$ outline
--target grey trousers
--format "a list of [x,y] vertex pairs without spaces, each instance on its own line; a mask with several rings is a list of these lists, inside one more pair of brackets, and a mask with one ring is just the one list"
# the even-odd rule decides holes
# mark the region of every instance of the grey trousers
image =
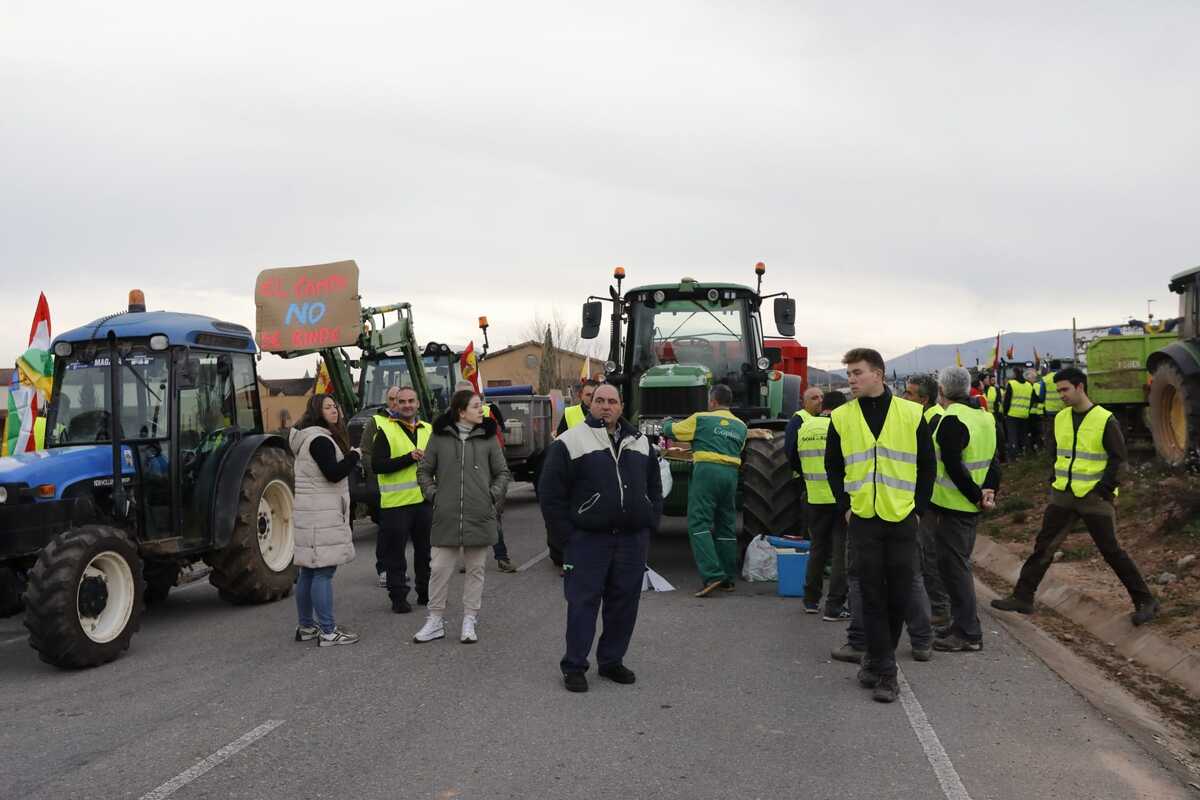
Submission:
[[982,630],[977,614],[976,596],[971,561],[971,555],[976,541],[976,530],[979,520],[979,514],[942,513],[936,531],[941,573],[950,598],[952,623],[951,632],[969,641],[976,642],[982,640]]
[[942,514],[935,509],[931,509],[921,520],[918,530],[918,548],[921,570],[932,616],[949,618],[951,602],[940,571],[938,542],[936,534]]

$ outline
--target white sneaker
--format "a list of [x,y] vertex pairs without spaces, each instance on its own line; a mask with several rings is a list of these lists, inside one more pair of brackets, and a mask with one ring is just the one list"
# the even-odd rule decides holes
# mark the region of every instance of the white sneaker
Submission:
[[478,639],[476,632],[476,616],[464,615],[462,622],[461,643],[476,643]]
[[445,637],[444,623],[442,617],[430,614],[422,627],[414,636],[414,642],[421,643],[428,642]]
[[377,585],[381,588],[387,588],[387,576],[386,572],[381,572],[378,576],[378,581]]

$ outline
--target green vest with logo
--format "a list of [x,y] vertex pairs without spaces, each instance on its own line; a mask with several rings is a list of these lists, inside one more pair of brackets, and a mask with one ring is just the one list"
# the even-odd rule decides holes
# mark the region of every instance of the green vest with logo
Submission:
[[888,522],[901,522],[914,511],[917,470],[917,434],[923,415],[921,405],[893,396],[878,440],[872,433],[856,399],[834,410],[831,419],[840,439],[845,466],[844,489],[849,494],[853,514],[864,519],[878,517]]
[[811,415],[800,428],[797,439],[797,447],[809,503],[815,505],[829,505],[835,502],[825,469],[825,457],[827,436],[831,421],[829,417],[815,417]]
[[1086,414],[1077,431],[1073,425],[1072,410],[1066,407],[1055,416],[1055,433],[1057,450],[1053,488],[1065,492],[1069,482],[1071,492],[1081,499],[1097,485],[1107,465],[1108,457],[1103,445],[1104,432],[1112,413],[1098,405],[1093,405]]
[[[960,403],[953,403],[943,411],[944,416],[954,416],[968,429],[969,441],[962,453],[963,465],[967,470],[976,486],[982,486],[996,452],[996,424],[988,413]],[[948,476],[935,437],[934,442],[937,455],[937,473],[933,493],[933,503],[942,508],[957,511],[978,512],[978,507],[967,499]]]
[[[393,508],[421,503],[424,499],[417,482],[417,464],[414,463],[404,469],[397,471],[378,475],[381,508]],[[432,431],[432,425],[422,421],[417,424],[417,441],[415,445],[405,431],[401,429],[401,423],[384,416],[375,416],[379,430],[384,432],[389,444],[390,457],[397,458],[411,453],[417,448],[426,450]]]
[[1029,417],[1032,403],[1032,386],[1027,382],[1019,382],[1015,380],[1009,380],[1007,385],[1009,394],[1011,398],[1007,416],[1017,419],[1025,419]]

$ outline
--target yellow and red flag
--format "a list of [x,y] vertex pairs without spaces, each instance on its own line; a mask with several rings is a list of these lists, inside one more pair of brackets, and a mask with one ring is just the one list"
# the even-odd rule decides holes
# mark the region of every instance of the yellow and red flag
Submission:
[[314,394],[333,394],[332,384],[326,363],[322,358],[319,362],[318,370],[316,377]]
[[960,368],[964,366],[963,365],[961,354],[958,348],[956,348],[956,366]]
[[1008,361],[1012,361],[1014,357],[1014,345],[1010,344],[1008,348],[1007,347],[1006,357]]
[[1000,341],[1000,333],[998,333],[990,357],[990,365],[993,370],[999,370]]
[[478,360],[474,350],[474,344],[472,340],[462,354],[460,358],[460,369],[463,379],[471,382],[476,392],[480,392],[479,379]]
[[585,361],[581,369],[580,378],[581,382],[591,378],[590,369],[590,356],[585,356]]

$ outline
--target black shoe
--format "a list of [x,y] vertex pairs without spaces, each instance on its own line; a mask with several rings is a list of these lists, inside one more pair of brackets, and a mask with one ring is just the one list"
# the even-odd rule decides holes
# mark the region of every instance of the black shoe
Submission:
[[1151,620],[1157,615],[1160,609],[1160,602],[1156,599],[1152,599],[1137,605],[1134,612],[1131,617],[1131,621],[1133,625],[1138,626],[1142,625]]
[[946,636],[936,639],[933,643],[933,649],[943,652],[977,652],[982,650],[982,642],[970,640],[964,638],[955,633],[951,633]]
[[588,683],[584,672],[569,672],[563,674],[564,686],[568,691],[579,693],[588,691]]
[[428,595],[417,594],[417,605],[422,606],[428,606]]
[[874,688],[880,683],[881,679],[880,675],[865,666],[859,670],[857,677],[858,681],[863,688]]
[[865,651],[855,648],[847,643],[838,649],[831,652],[831,658],[834,660],[849,663],[861,664]]
[[412,608],[405,598],[401,598],[392,600],[392,612],[400,614],[412,613]]
[[893,675],[891,676],[881,676],[873,691],[873,699],[878,702],[885,703],[891,703],[895,701],[899,694],[899,689],[897,677]]
[[597,670],[599,675],[620,684],[631,684],[635,683],[636,679],[635,673],[621,664],[611,665],[612,666],[601,667]]
[[1032,614],[1034,610],[1033,603],[1011,595],[1009,597],[993,599],[990,604],[994,608],[1007,611],[1013,611],[1024,614]]
[[[929,648],[921,648],[913,647],[911,653],[914,661],[921,662],[929,662],[932,658],[932,650]],[[936,643],[934,647],[936,650]]]
[[812,601],[804,600],[802,604],[804,612],[808,614],[818,614],[820,611],[820,605],[818,601]]
[[720,585],[719,590],[726,592],[732,592],[736,590],[735,582],[731,581],[725,581]]

